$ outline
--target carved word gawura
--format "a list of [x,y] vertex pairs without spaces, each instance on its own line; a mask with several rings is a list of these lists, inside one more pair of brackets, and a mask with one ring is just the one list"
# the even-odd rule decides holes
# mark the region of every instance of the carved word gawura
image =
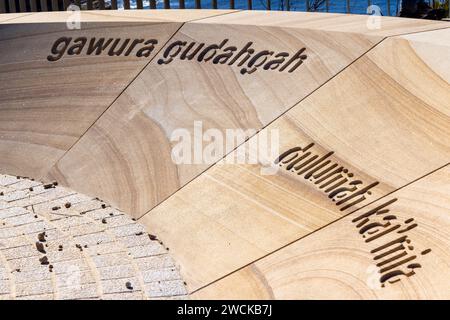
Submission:
[[[229,39],[225,39],[217,44],[206,44],[202,42],[190,42],[177,40],[169,44],[162,53],[162,57],[156,59],[159,65],[167,65],[177,59],[181,61],[191,61],[199,63],[211,63],[215,65],[222,65],[235,66],[239,67],[241,74],[251,74],[260,69],[263,70],[293,73],[307,59],[306,48],[302,48],[292,55],[287,52],[276,52],[272,50],[262,50],[258,51],[253,48],[253,42],[249,42],[240,49],[236,46],[232,45],[228,45]],[[50,50],[51,54],[47,56],[47,61],[54,62],[60,60],[64,55],[71,56],[83,55],[94,56],[104,55],[112,57],[115,56],[124,56],[149,57],[158,43],[157,39],[129,39],[96,37],[90,38],[82,36],[76,38],[68,37],[61,37],[54,42]]]

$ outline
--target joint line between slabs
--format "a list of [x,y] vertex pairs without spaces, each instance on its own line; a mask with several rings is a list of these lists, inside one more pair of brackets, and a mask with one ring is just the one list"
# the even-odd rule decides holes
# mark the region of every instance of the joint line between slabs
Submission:
[[389,196],[394,193],[409,186],[446,167],[450,165],[450,162],[444,165],[439,167],[420,177],[415,179],[408,183],[374,200],[360,208],[356,209],[349,213],[315,230],[310,233],[300,237],[292,241],[269,253],[264,255],[257,259],[242,266],[235,270],[230,272],[223,276],[195,290],[189,293],[189,296],[204,289],[214,284],[243,269],[283,249],[295,243],[296,242],[306,238],[319,231],[347,217],[357,211],[361,210],[374,203]]

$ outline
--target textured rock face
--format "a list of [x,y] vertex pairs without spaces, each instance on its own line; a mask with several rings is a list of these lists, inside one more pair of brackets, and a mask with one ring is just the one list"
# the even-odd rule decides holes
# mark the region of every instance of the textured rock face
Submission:
[[168,251],[156,237],[147,233],[145,228],[125,214],[109,206],[100,200],[90,198],[54,184],[43,184],[32,180],[4,175],[0,175],[0,299],[137,299],[186,298],[185,285]]

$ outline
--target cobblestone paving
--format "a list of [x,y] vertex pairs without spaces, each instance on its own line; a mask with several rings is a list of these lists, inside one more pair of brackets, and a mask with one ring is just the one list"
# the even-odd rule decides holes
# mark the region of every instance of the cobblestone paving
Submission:
[[115,209],[98,199],[93,199],[54,184],[44,184],[28,179],[0,174],[0,300],[5,299],[143,299],[188,298],[185,284],[168,252],[156,236],[148,234],[144,227],[119,210]]

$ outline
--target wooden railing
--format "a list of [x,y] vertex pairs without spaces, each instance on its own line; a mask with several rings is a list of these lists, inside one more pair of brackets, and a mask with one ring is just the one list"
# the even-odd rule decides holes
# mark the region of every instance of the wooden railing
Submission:
[[[84,10],[91,10],[118,9],[118,3],[123,4],[123,9],[131,9],[131,5],[130,0],[72,0],[0,0],[0,13],[26,12],[49,11],[58,11],[67,10],[69,5],[74,4]],[[222,10],[228,8],[235,9],[235,2],[240,1],[246,3],[247,9],[252,10],[255,3],[262,4],[266,10],[280,9],[290,11],[293,4],[302,4],[303,11],[315,11],[315,8],[310,8],[315,4],[320,3],[321,11],[330,12],[330,6],[337,3],[337,0],[282,0],[277,1],[273,0],[228,0],[229,5],[225,8],[221,7]],[[397,3],[397,0],[384,0],[385,8],[382,8],[384,16],[394,14],[397,12],[391,12],[391,3]],[[352,9],[351,5],[355,0],[340,0],[340,4],[345,1],[345,9],[347,13],[352,13]],[[146,0],[145,6],[153,9],[157,9],[157,0]],[[159,7],[166,9],[171,9],[171,4],[170,0],[161,0]],[[208,0],[208,8],[218,9],[218,0]],[[202,9],[202,0],[193,0],[193,8]],[[144,1],[142,0],[136,0],[135,8],[140,9],[144,9]],[[186,8],[186,0],[177,0],[178,7],[182,9]],[[367,5],[371,6],[374,2],[378,4],[380,1],[367,0]],[[274,4],[278,4],[282,1],[284,6],[276,8]],[[357,0],[362,2],[366,0]],[[203,0],[203,4],[207,1]],[[430,0],[434,3],[435,0]]]

